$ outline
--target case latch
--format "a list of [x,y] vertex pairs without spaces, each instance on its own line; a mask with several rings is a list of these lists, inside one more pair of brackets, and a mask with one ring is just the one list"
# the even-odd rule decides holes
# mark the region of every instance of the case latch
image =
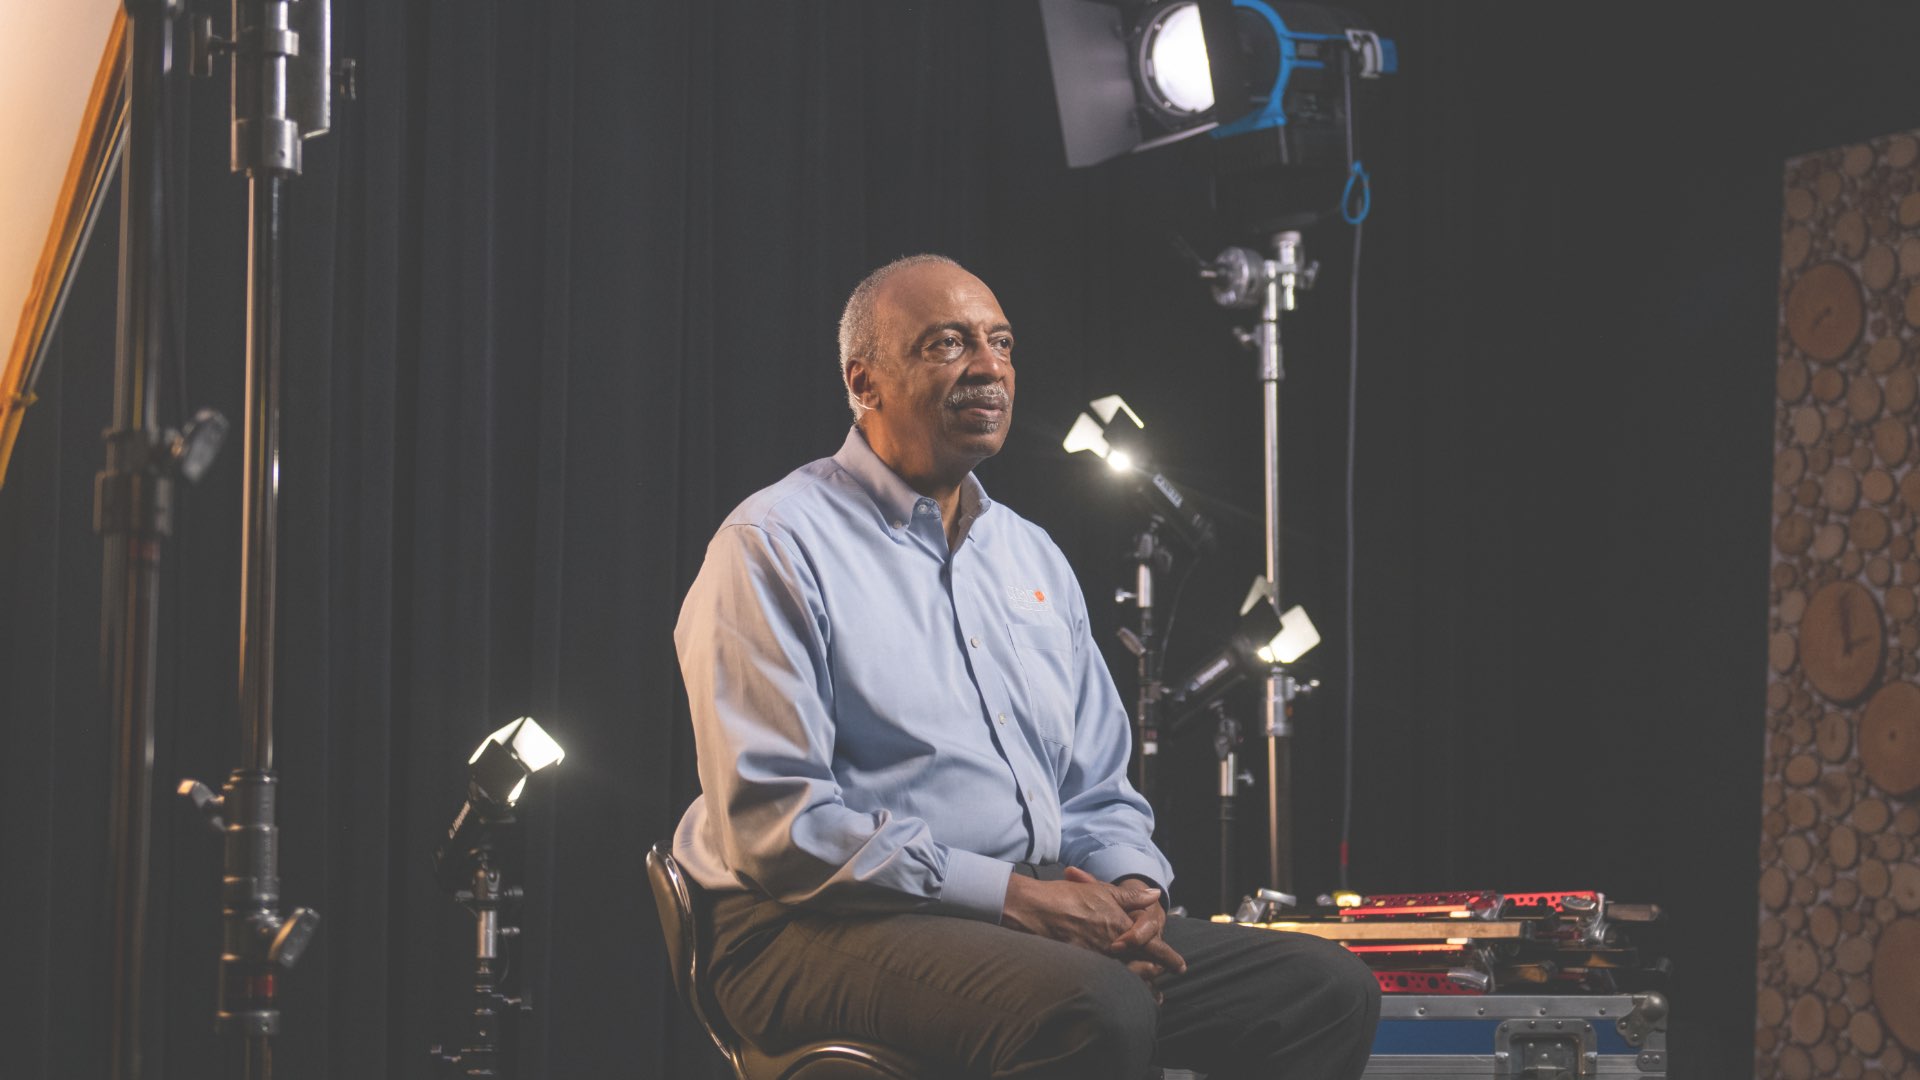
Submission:
[[1576,1019],[1505,1020],[1495,1031],[1495,1080],[1590,1080],[1597,1075],[1597,1036],[1591,1023]]
[[1635,996],[1635,1008],[1617,1021],[1617,1027],[1622,1037],[1631,1047],[1641,1047],[1649,1034],[1657,1030],[1664,1030],[1664,1022],[1668,1013],[1668,1002],[1662,994],[1655,991]]

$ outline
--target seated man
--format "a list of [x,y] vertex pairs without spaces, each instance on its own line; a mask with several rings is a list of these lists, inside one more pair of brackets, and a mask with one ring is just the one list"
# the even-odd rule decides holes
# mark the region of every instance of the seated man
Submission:
[[1372,974],[1345,950],[1314,938],[1166,916],[1171,867],[1151,838],[1152,811],[1125,779],[1130,745],[1127,714],[1089,633],[1086,605],[1065,558],[1042,530],[990,500],[971,470],[1004,444],[1016,389],[1012,330],[989,288],[949,259],[921,254],[879,268],[853,291],[840,326],[841,368],[857,423],[836,456],[811,463],[744,501],[717,532],[681,612],[675,638],[690,699],[703,790],[682,819],[673,846],[689,875],[716,894],[711,979],[726,1016],[743,1035],[772,1052],[816,1038],[851,1037],[886,1044],[973,1077],[1139,1078],[1154,1064],[1199,1069],[1215,1080],[1245,1076],[1348,1080],[1362,1073],[1380,1007]]

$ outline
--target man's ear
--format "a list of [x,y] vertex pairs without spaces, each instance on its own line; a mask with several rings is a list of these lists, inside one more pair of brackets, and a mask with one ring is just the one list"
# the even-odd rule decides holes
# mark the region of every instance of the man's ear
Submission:
[[846,383],[849,390],[858,401],[867,409],[877,408],[880,403],[879,390],[871,369],[866,361],[856,358],[849,360],[846,372]]

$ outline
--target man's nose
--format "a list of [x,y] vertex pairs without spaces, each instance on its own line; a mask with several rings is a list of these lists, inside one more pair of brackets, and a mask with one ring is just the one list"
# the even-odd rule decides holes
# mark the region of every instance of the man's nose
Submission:
[[981,343],[969,351],[968,377],[981,381],[1003,381],[1011,366],[1010,360],[1002,355],[988,343]]

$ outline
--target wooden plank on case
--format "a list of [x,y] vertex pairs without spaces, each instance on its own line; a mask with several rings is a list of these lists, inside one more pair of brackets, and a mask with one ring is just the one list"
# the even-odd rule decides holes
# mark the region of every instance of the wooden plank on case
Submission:
[[1466,938],[1481,940],[1517,940],[1526,936],[1530,922],[1522,920],[1482,921],[1478,920],[1382,921],[1343,922],[1291,921],[1247,924],[1261,928],[1299,933],[1334,941],[1443,941]]

